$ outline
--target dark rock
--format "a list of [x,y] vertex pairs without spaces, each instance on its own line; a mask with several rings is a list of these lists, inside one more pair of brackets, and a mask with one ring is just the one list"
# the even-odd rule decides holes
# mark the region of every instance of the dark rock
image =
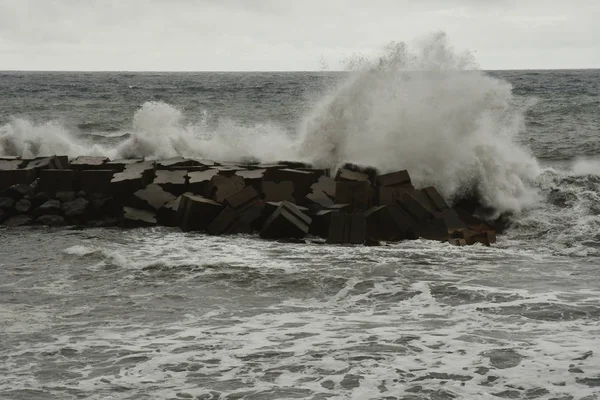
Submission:
[[33,191],[31,185],[20,183],[22,184],[17,184],[10,187],[4,192],[3,197],[10,197],[15,200],[19,200],[27,195],[31,195]]
[[208,198],[211,194],[212,184],[212,178],[217,175],[218,175],[218,171],[213,169],[209,169],[204,171],[188,172],[188,191],[194,194],[201,195]]
[[13,198],[9,197],[0,197],[0,209],[7,210],[13,209],[15,206],[15,201]]
[[70,168],[76,170],[100,170],[105,168],[104,165],[110,161],[107,157],[97,156],[80,156],[70,162]]
[[8,227],[19,227],[33,224],[34,223],[34,219],[30,216],[26,215],[19,215],[6,219],[3,224]]
[[16,212],[20,214],[25,214],[29,212],[33,207],[32,202],[26,199],[21,199],[16,203],[15,208]]
[[64,214],[67,218],[79,218],[84,216],[88,213],[90,206],[90,202],[83,198],[76,198],[76,199],[66,202],[62,205],[62,209]]
[[38,217],[36,221],[36,223],[52,227],[62,226],[66,225],[66,221],[65,220],[62,216],[58,215],[43,215],[39,217]]
[[155,213],[149,211],[137,209],[129,207],[123,207],[123,219],[122,223],[124,227],[129,228],[145,227],[152,226],[156,225],[157,221]]
[[104,194],[97,194],[90,197],[89,200],[91,207],[89,210],[92,215],[96,218],[100,218],[108,216],[116,216],[122,214],[122,206],[114,197]]
[[593,351],[587,351],[581,356],[573,359],[576,360],[581,361],[585,360],[593,355]]
[[158,185],[162,187],[165,191],[170,193],[176,196],[180,196],[186,191],[186,187],[187,171],[183,170],[171,171],[157,170],[155,176],[153,183]]
[[32,202],[33,207],[38,207],[46,202],[51,199],[50,195],[48,193],[44,192],[39,192],[27,199]]
[[596,377],[592,378],[588,377],[584,378],[576,378],[576,382],[580,384],[586,385],[589,387],[600,387],[600,376]]
[[342,204],[349,204],[353,210],[365,211],[373,206],[374,201],[374,192],[368,180],[363,181],[338,181],[336,184],[336,194],[335,203]]
[[49,215],[60,215],[62,212],[61,205],[60,201],[51,199],[47,201],[33,211],[36,216]]
[[75,171],[68,169],[46,169],[39,172],[39,180],[38,191],[53,193],[63,191],[74,191],[78,190],[78,183]]
[[215,175],[211,180],[212,185],[211,196],[214,200],[220,203],[224,202],[226,198],[242,190],[245,186],[244,179],[239,176],[232,176],[228,177],[220,175]]
[[88,198],[88,196],[86,192],[82,191],[78,191],[76,194],[76,197],[81,198]]
[[394,172],[382,175],[378,175],[376,179],[378,185],[384,187],[403,187],[412,186],[411,179],[409,173],[405,169],[400,171]]
[[264,181],[262,183],[262,192],[264,195],[264,200],[267,202],[295,201],[294,194],[294,184],[289,181],[280,182]]
[[80,189],[87,193],[110,193],[113,189],[111,182],[115,173],[113,170],[101,169],[95,170],[82,170],[78,172],[78,180]]
[[277,209],[265,222],[260,234],[262,238],[270,239],[293,238],[299,239],[305,237],[309,230],[312,220],[309,216],[305,214],[294,204],[285,200]]
[[513,368],[519,365],[523,358],[520,354],[511,349],[498,349],[484,353],[485,357],[489,357],[491,365],[496,368],[501,369]]
[[154,183],[134,193],[132,200],[132,205],[137,208],[144,209],[150,211],[156,211],[167,203],[176,199],[176,196],[166,191],[160,186]]
[[74,200],[76,196],[76,192],[72,191],[60,191],[62,192],[57,192],[54,197],[58,200],[64,203],[64,202],[68,202]]
[[200,231],[205,230],[208,226],[221,212],[223,208],[221,204],[209,199],[199,196],[184,194],[180,201],[178,212],[178,219],[180,226],[183,231]]

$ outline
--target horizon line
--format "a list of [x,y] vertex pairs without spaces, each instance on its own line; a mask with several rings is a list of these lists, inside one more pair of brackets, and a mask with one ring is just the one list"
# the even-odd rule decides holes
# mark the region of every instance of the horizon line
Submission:
[[[349,70],[126,70],[128,69],[120,70],[116,69],[112,70],[64,70],[52,69],[48,70],[40,69],[0,69],[0,73],[30,72],[47,73],[134,73],[336,73],[353,72]],[[481,71],[485,72],[506,71],[574,71],[599,70],[600,67],[581,67],[579,68],[514,68],[492,69],[471,69],[462,71]]]

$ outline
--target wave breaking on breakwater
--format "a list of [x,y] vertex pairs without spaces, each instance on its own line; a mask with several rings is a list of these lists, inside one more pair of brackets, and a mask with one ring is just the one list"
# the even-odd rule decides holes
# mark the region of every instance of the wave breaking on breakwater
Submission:
[[67,129],[58,122],[35,123],[16,118],[0,128],[0,154],[32,157],[43,154],[104,155],[114,158],[142,157],[160,159],[178,156],[234,160],[252,158],[267,162],[284,159],[312,162],[318,166],[335,168],[346,161],[375,166],[383,172],[401,169],[409,169],[418,185],[435,185],[450,199],[476,191],[485,204],[497,210],[519,212],[536,204],[540,198],[533,183],[541,171],[534,157],[516,142],[517,135],[524,129],[523,110],[514,103],[510,84],[479,71],[471,55],[455,53],[444,34],[438,34],[423,40],[413,51],[401,42],[388,46],[378,59],[356,62],[347,77],[335,88],[322,96],[302,118],[296,131],[292,132],[276,123],[242,124],[224,117],[214,126],[209,126],[204,119],[191,124],[183,111],[172,105],[156,101],[147,102],[133,115],[131,128],[121,140],[112,133],[114,145],[101,144],[91,135],[84,136]]

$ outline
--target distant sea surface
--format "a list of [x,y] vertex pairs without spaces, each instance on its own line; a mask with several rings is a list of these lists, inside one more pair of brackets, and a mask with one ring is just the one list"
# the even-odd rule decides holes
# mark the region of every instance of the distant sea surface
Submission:
[[496,399],[600,399],[600,70],[455,72],[414,75],[380,69],[360,74],[326,72],[286,73],[80,73],[0,72],[0,155],[105,154],[113,158],[130,157],[164,158],[179,155],[231,160],[252,156],[265,160],[301,159],[331,166],[340,161],[368,162],[384,171],[407,167],[417,185],[434,184],[450,199],[475,186],[493,207],[514,214],[514,223],[493,247],[459,248],[421,240],[367,247],[283,244],[250,237],[213,237],[164,228],[135,230],[0,229],[0,399]]

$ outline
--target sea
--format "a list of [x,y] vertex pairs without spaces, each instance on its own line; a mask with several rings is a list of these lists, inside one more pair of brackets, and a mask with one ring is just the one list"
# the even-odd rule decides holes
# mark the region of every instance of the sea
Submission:
[[494,246],[457,247],[426,240],[386,243],[376,247],[278,243],[251,236],[214,237],[167,228],[117,229],[0,228],[0,400],[141,399],[532,399],[591,400],[600,398],[600,70],[483,71],[464,67],[451,57],[420,63],[418,69],[392,57],[346,72],[0,72],[0,155],[34,156],[103,154],[113,158],[186,156],[223,160],[300,160],[336,169],[343,161],[371,165],[384,172],[408,168],[416,187],[433,184],[452,202],[473,191],[495,213],[509,215],[512,223]]

